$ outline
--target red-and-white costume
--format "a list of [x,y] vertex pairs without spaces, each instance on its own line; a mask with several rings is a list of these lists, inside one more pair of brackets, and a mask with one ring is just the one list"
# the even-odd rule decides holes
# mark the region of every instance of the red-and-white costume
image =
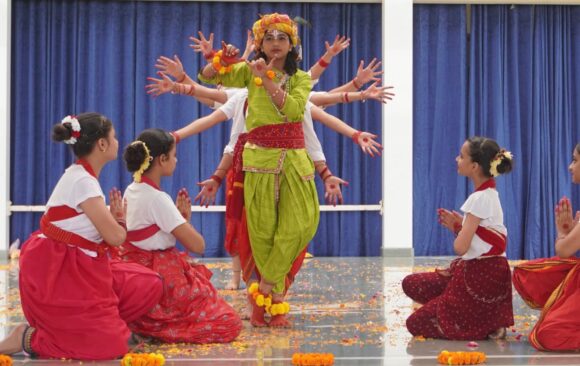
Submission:
[[538,259],[523,263],[515,267],[513,275],[514,287],[527,304],[536,309],[541,309],[540,317],[529,336],[530,343],[537,349],[543,351],[575,351],[580,350],[580,318],[579,314],[580,294],[580,259],[573,257],[566,259],[555,257],[544,259]]
[[149,311],[160,299],[162,292],[162,283],[158,274],[141,266],[109,260],[105,244],[96,228],[80,208],[80,204],[90,198],[105,197],[90,166],[82,160],[67,169],[57,184],[47,204],[47,210],[41,221],[41,230],[33,234],[23,245],[20,260],[19,284],[23,311],[31,327],[35,328],[30,343],[33,353],[43,358],[66,358],[91,360],[112,359],[122,356],[128,352],[127,342],[131,332],[126,324],[133,321]]
[[149,336],[170,343],[180,342],[197,343],[221,343],[233,341],[240,333],[242,326],[240,318],[236,311],[221,298],[210,281],[212,273],[204,265],[191,263],[189,256],[175,248],[176,238],[170,233],[185,221],[169,195],[161,190],[146,177],[142,177],[142,183],[133,183],[127,187],[124,195],[128,205],[127,219],[128,233],[128,242],[123,245],[120,252],[121,258],[126,261],[142,265],[160,274],[163,279],[164,291],[162,299],[147,315],[130,324],[131,330],[139,334]]
[[430,338],[442,338],[456,340],[469,340],[484,339],[499,328],[513,325],[511,274],[505,254],[507,230],[503,224],[503,214],[494,180],[490,179],[479,187],[467,200],[461,208],[465,214],[469,213],[481,219],[480,225],[475,234],[467,253],[453,261],[448,269],[427,273],[418,273],[407,276],[403,281],[403,291],[415,301],[424,304],[407,319],[407,328],[415,336],[419,335]]

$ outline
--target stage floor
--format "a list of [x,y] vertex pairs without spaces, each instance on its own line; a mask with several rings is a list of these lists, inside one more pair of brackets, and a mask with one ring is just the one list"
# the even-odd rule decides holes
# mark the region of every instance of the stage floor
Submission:
[[[256,329],[244,320],[244,329],[236,342],[224,345],[194,345],[190,344],[160,345],[151,344],[133,345],[135,352],[159,351],[166,357],[168,365],[291,365],[291,356],[297,352],[333,353],[336,365],[437,365],[436,357],[441,350],[468,351],[467,341],[447,341],[412,338],[405,328],[405,320],[415,306],[403,293],[400,286],[402,278],[412,272],[425,271],[449,263],[450,258],[372,258],[316,258],[308,259],[298,276],[289,297],[293,327],[289,329]],[[514,291],[515,326],[508,330],[508,339],[500,341],[479,341],[477,350],[487,353],[487,365],[580,365],[580,353],[544,353],[534,350],[527,341],[527,336],[540,312],[529,309]],[[14,324],[23,320],[17,286],[18,270],[16,261],[0,266],[0,312],[1,320],[0,335],[4,336]],[[203,260],[214,273],[212,281],[217,288],[223,289],[229,277],[229,264],[225,259]],[[78,361],[62,360],[34,360],[15,355],[15,364],[47,365],[68,364],[82,364]],[[244,307],[245,291],[219,291],[241,313]],[[119,365],[119,360],[84,364],[95,365]]]

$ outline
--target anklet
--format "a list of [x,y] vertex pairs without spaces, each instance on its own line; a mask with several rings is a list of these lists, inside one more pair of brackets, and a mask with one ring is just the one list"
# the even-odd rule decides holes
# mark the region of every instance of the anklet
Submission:
[[248,289],[248,293],[251,295],[255,302],[258,307],[265,307],[267,312],[267,310],[272,306],[272,295],[270,294],[266,296],[259,291],[259,287],[258,283],[254,282]]
[[283,315],[289,313],[290,309],[290,306],[288,302],[282,302],[280,303],[275,303],[273,304],[268,308],[266,310],[269,314],[273,316],[278,315]]
[[32,357],[36,356],[35,355],[31,345],[31,339],[33,334],[36,329],[34,327],[28,326],[27,326],[23,334],[22,343],[22,345],[23,351]]

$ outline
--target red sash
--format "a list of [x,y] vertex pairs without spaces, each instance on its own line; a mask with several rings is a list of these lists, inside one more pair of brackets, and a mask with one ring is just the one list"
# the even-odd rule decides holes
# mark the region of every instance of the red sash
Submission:
[[76,246],[80,248],[96,252],[100,256],[104,255],[109,248],[104,242],[100,244],[93,242],[77,234],[62,229],[51,223],[54,221],[58,221],[74,217],[81,215],[75,210],[67,206],[50,207],[42,217],[40,223],[40,230],[45,236],[55,241]]
[[266,125],[255,128],[248,133],[240,134],[234,150],[233,164],[234,178],[231,203],[226,209],[226,216],[240,220],[244,204],[243,187],[244,178],[243,163],[243,154],[244,145],[249,142],[261,147],[270,148],[298,149],[305,148],[304,133],[302,123],[292,122]]
[[141,241],[147,239],[151,237],[161,230],[155,223],[151,225],[141,229],[128,231],[127,234],[127,241],[134,242]]
[[[478,226],[478,227],[475,233],[482,240],[493,247],[493,248],[482,256],[489,256],[500,255],[505,252],[507,244],[507,236],[491,229],[482,226]],[[482,191],[489,188],[496,189],[496,183],[494,178],[490,178],[479,186],[475,191]]]

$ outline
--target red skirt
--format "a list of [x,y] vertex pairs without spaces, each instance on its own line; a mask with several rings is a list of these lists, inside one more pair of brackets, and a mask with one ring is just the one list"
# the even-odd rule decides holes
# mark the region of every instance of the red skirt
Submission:
[[[464,260],[458,259],[453,261],[449,269],[436,274],[430,273],[409,275],[404,280],[404,290],[412,298],[423,298],[428,302],[411,315],[407,321],[407,327],[412,334],[456,340],[463,340],[484,339],[490,334],[502,327],[508,327],[514,325],[512,302],[511,272],[506,257],[490,257],[482,259]],[[435,323],[438,331],[432,331],[428,334],[421,334],[421,329],[432,329]],[[433,293],[433,298],[426,298],[428,293]],[[432,286],[425,278],[435,281]],[[433,292],[433,286],[439,290]]]
[[580,262],[577,258],[561,259],[553,256],[553,258],[532,260],[515,267],[513,276],[515,288],[521,296],[530,306],[542,309],[540,318],[532,330],[529,337],[530,342],[536,349],[544,351],[580,351],[580,318],[578,314],[578,303],[580,303]]
[[209,343],[224,343],[233,341],[239,334],[242,328],[242,323],[236,311],[220,297],[210,281],[212,273],[205,266],[190,263],[187,255],[179,251],[174,247],[166,250],[146,251],[125,242],[120,252],[121,257],[124,261],[136,263],[151,269],[160,274],[163,279],[163,296],[157,305],[146,315],[129,324],[133,332],[155,338],[167,343],[175,343],[180,342],[204,344]]
[[127,342],[130,335],[130,331],[123,316],[134,318],[140,317],[157,303],[161,295],[162,286],[159,276],[153,272],[145,269],[141,271],[118,264],[112,265],[106,256],[92,258],[75,247],[39,236],[36,232],[23,245],[20,260],[19,285],[23,312],[30,325],[35,328],[31,341],[31,346],[35,354],[42,358],[66,358],[88,360],[103,360],[121,357],[128,351]]

